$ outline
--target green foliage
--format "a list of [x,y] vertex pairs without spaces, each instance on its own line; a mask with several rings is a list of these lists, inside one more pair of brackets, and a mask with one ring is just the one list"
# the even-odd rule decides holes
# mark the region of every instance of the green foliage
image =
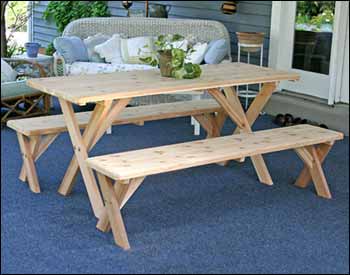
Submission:
[[334,15],[332,11],[328,10],[327,10],[320,14],[312,18],[311,20],[311,24],[317,26],[319,28],[324,24],[333,24],[334,20]]
[[315,31],[319,31],[321,26],[324,24],[333,24],[334,22],[335,5],[335,1],[297,1],[298,3],[297,9],[298,11],[296,22],[297,24],[302,25],[302,24],[309,25]]
[[187,64],[183,64],[185,65],[179,69],[174,70],[173,72],[173,76],[177,79],[192,79],[200,77],[202,71],[201,70],[200,66],[198,64],[194,64],[188,63]]
[[44,13],[43,18],[47,20],[53,19],[58,29],[58,31],[62,33],[67,25],[71,22],[78,19],[82,18],[95,17],[107,17],[111,15],[108,9],[107,1],[49,1],[47,8]]
[[310,18],[317,16],[327,10],[330,10],[334,12],[335,8],[335,1],[297,1],[297,5],[298,12],[299,14],[308,16]]
[[186,56],[187,53],[184,50],[175,48],[171,50],[172,56],[172,63],[171,61],[172,68],[177,69],[183,68],[185,60]]
[[5,57],[8,57],[9,58],[15,55],[19,55],[24,53],[25,52],[25,48],[23,46],[19,46],[15,43],[12,43],[8,45],[7,50]]
[[160,35],[155,42],[156,52],[150,56],[145,58],[141,58],[140,60],[149,65],[154,66],[158,66],[159,62],[156,53],[160,54],[166,52],[171,52],[172,57],[171,64],[173,77],[177,79],[192,79],[200,77],[202,71],[200,66],[196,64],[189,63],[185,63],[186,55],[194,51],[190,45],[189,50],[185,51],[178,46],[174,47],[174,42],[178,42],[184,40],[184,37],[178,34],[174,35]]
[[46,48],[45,54],[51,56],[55,53],[56,49],[54,47],[53,43],[50,43]]
[[27,9],[28,1],[10,1],[8,5],[6,15],[6,19],[7,27],[10,29],[14,29],[17,31],[25,32],[27,29],[27,25],[25,24],[27,20]]

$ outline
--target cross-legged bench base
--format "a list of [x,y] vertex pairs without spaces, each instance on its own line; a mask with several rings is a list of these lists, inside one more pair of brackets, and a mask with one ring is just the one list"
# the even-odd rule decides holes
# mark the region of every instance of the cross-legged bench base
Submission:
[[[35,165],[35,163],[60,134],[67,131],[67,127],[63,115],[54,115],[50,116],[9,121],[8,126],[17,132],[20,147],[23,157],[23,164],[19,178],[24,182],[28,181],[29,186],[32,192],[36,193],[40,193],[40,186]],[[134,124],[142,126],[146,121],[150,121],[189,116],[193,116],[202,122],[202,126],[207,132],[209,137],[219,135],[222,127],[227,117],[223,112],[218,103],[214,100],[202,100],[179,102],[126,108],[114,121],[112,125]],[[86,128],[92,115],[92,112],[84,112],[76,114],[80,129]],[[67,196],[73,188],[73,184],[67,187],[62,185],[59,190],[62,195]]]
[[332,197],[321,164],[335,141],[343,139],[343,134],[336,132],[308,125],[302,125],[291,127],[229,136],[153,148],[91,158],[86,161],[87,165],[97,172],[105,203],[106,209],[97,227],[104,232],[112,228],[116,244],[127,250],[130,246],[120,210],[137,190],[147,176],[220,162],[292,149],[296,151],[305,164],[305,168],[297,182],[297,186],[306,186],[312,179],[318,195],[328,200]]

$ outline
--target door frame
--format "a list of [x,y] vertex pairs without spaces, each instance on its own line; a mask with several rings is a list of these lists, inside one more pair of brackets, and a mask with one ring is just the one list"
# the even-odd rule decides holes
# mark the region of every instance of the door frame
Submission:
[[[295,13],[296,1],[272,1],[271,25],[270,36],[269,63],[269,67],[279,69],[288,67],[290,61],[286,60],[285,50],[283,46],[286,42],[293,44],[294,42],[294,34],[284,38],[283,43],[280,42],[281,34],[286,33],[289,25],[287,24],[294,24],[295,20]],[[328,96],[328,104],[332,105],[337,101],[336,98],[340,93],[342,78],[343,58],[345,53],[346,39],[346,21],[349,16],[349,1],[336,1],[336,15],[334,25],[334,29],[337,30],[333,35],[330,70],[330,86]]]

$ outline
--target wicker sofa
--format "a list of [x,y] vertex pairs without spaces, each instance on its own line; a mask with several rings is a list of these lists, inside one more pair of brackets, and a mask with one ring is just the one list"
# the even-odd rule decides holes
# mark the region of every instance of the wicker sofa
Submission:
[[[215,21],[202,20],[180,19],[141,18],[129,18],[112,17],[108,18],[92,18],[80,19],[72,22],[64,29],[63,36],[77,36],[83,39],[99,33],[110,35],[117,33],[123,34],[129,37],[146,36],[157,36],[161,34],[180,34],[184,36],[191,35],[196,36],[198,40],[207,42],[218,39],[225,39],[230,46],[230,38],[229,33],[226,28],[222,23]],[[135,100],[133,105],[141,105],[161,103],[174,101],[174,95],[165,95],[167,96],[147,97]],[[65,60],[60,56],[55,55],[54,64],[54,71],[57,76],[61,76],[65,75]],[[227,56],[227,60],[231,61],[231,50],[229,45]]]

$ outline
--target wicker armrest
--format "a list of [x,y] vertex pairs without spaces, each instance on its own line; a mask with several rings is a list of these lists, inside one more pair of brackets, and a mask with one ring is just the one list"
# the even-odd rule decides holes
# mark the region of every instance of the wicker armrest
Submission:
[[54,61],[53,65],[54,75],[57,76],[65,76],[66,74],[65,69],[65,65],[66,63],[63,57],[56,52],[55,52],[53,56],[54,57]]
[[[17,67],[23,65],[30,65],[34,68],[38,69],[40,77],[47,77],[47,74],[43,66],[38,63],[37,62],[24,59],[16,58],[4,58],[4,60],[10,64],[15,70],[16,68]],[[31,75],[23,74],[19,74],[18,77],[28,76],[32,76]]]

